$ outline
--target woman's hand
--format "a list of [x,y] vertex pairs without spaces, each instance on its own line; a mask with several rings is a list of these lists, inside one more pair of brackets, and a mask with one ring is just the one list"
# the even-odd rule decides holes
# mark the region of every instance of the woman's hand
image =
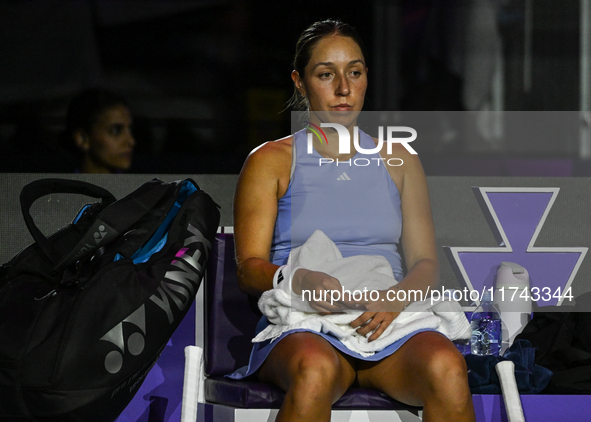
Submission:
[[377,300],[369,300],[369,298],[363,298],[366,300],[351,302],[345,304],[352,307],[356,306],[358,308],[363,307],[368,310],[351,322],[351,326],[361,335],[366,336],[370,333],[372,334],[368,337],[368,342],[376,340],[397,317],[406,305],[404,301],[399,301],[396,294],[392,294],[393,290],[380,290]]
[[307,300],[312,308],[321,313],[341,312],[352,309],[339,300],[342,292],[342,286],[338,279],[325,273],[301,268],[296,270],[292,277],[292,289],[295,294],[302,295],[302,300]]

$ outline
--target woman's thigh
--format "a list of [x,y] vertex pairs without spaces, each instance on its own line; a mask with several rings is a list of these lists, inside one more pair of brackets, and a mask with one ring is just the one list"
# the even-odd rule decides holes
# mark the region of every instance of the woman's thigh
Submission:
[[420,406],[425,405],[426,398],[434,394],[445,394],[446,388],[458,392],[464,390],[469,394],[467,379],[467,371],[463,357],[452,342],[448,338],[437,332],[423,332],[417,334],[410,339],[393,354],[377,362],[359,361],[357,369],[357,379],[361,387],[379,389],[395,399],[408,404]]
[[332,383],[332,389],[337,398],[341,395],[352,385],[356,378],[355,361],[352,357],[343,354],[336,349],[327,341],[319,335],[307,332],[297,332],[284,337],[272,350],[259,370],[258,377],[262,381],[271,383],[286,391],[297,382],[313,382],[316,377],[329,388]]

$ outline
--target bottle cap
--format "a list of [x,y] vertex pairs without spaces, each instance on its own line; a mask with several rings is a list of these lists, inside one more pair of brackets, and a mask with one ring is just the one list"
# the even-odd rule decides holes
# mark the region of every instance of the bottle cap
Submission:
[[520,265],[512,262],[501,262],[497,270],[495,285],[496,289],[516,287],[520,288],[529,287],[529,275],[526,269]]
[[511,262],[501,262],[500,267],[506,267],[511,269],[514,275],[515,274],[521,274],[526,272],[525,268],[518,264]]

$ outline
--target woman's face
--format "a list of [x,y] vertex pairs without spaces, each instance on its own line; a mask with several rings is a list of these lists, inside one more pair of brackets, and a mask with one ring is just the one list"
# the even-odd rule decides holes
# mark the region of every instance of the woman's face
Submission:
[[[356,117],[362,109],[367,85],[367,70],[362,52],[359,46],[352,38],[338,35],[331,35],[320,39],[314,47],[309,61],[305,69],[303,78],[295,71],[291,76],[300,92],[308,98],[311,112],[326,112],[321,114],[341,121],[345,116]],[[320,121],[326,121],[322,117]]]
[[83,140],[79,145],[85,153],[86,167],[91,167],[92,172],[102,172],[106,173],[116,171],[126,170],[130,167],[131,163],[135,140],[132,133],[132,118],[129,109],[123,105],[117,105],[107,109],[99,114],[90,132],[83,135]]

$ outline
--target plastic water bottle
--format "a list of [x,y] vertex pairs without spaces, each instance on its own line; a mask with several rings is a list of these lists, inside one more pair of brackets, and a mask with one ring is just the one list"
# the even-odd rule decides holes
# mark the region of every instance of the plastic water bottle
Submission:
[[492,301],[491,290],[485,290],[480,304],[473,313],[471,319],[471,327],[472,331],[471,342],[471,353],[475,355],[493,355],[498,356],[502,345],[502,331],[500,315],[498,310],[494,305]]

